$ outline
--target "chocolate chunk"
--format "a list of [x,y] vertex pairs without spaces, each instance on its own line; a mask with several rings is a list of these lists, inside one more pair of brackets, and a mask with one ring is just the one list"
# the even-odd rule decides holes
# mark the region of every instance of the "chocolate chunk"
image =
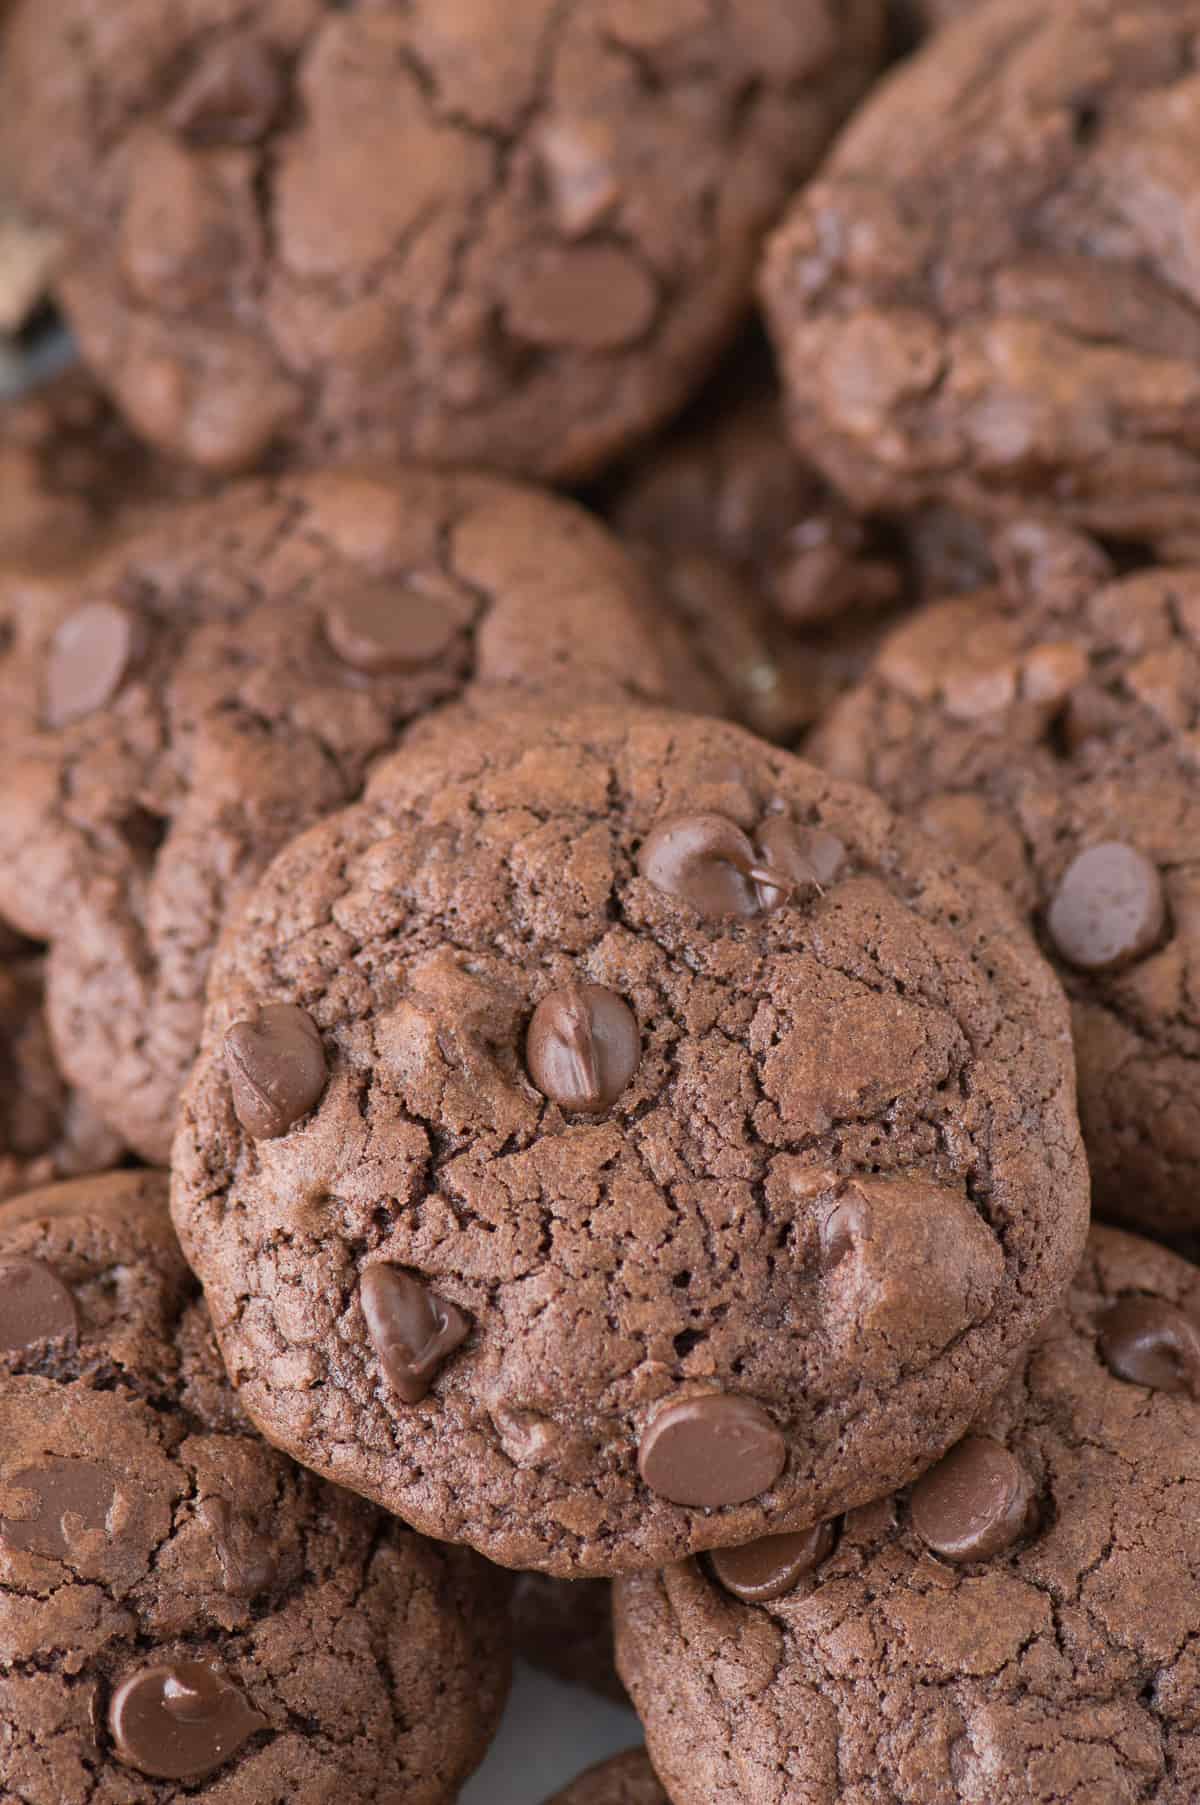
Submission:
[[360,1282],[360,1300],[372,1344],[391,1385],[405,1403],[413,1405],[425,1397],[440,1366],[466,1339],[471,1322],[456,1305],[429,1290],[424,1284],[399,1267],[378,1262],[365,1269]]
[[1047,914],[1047,927],[1059,955],[1071,965],[1086,971],[1107,971],[1143,958],[1161,939],[1167,918],[1163,882],[1157,868],[1136,848],[1121,842],[1105,842],[1083,852],[1068,866]]
[[716,813],[674,816],[656,825],[645,838],[637,857],[638,872],[663,892],[685,902],[707,919],[735,916],[751,918],[763,913],[764,903],[758,885],[765,885],[773,899],[779,896],[778,876],[757,860],[751,841],[735,823]]
[[90,1460],[48,1457],[43,1465],[24,1469],[11,1475],[8,1484],[12,1488],[32,1494],[37,1504],[32,1514],[14,1518],[0,1517],[0,1536],[12,1547],[53,1559],[69,1559],[76,1521],[84,1530],[103,1530],[116,1493],[113,1479],[101,1466]]
[[147,1775],[169,1779],[190,1780],[207,1775],[237,1753],[255,1732],[268,1727],[268,1720],[251,1708],[241,1691],[208,1665],[192,1660],[144,1666],[126,1677],[114,1693],[109,1708],[109,1728],[118,1760]]
[[458,632],[468,623],[468,612],[456,590],[449,595],[434,585],[422,586],[398,578],[392,581],[361,582],[326,601],[324,612],[325,631],[332,649],[348,664],[367,673],[410,670],[432,662],[444,653]]
[[910,1499],[913,1528],[936,1554],[955,1563],[987,1559],[1007,1549],[1029,1530],[1033,1509],[1033,1481],[1019,1460],[1001,1444],[986,1437],[968,1436],[916,1484]]
[[180,88],[167,113],[168,122],[179,135],[198,147],[253,144],[265,135],[280,111],[286,92],[284,73],[275,50],[255,37],[236,34],[224,39],[216,39]]
[[270,1586],[276,1575],[276,1562],[270,1545],[265,1537],[240,1515],[223,1498],[214,1497],[203,1500],[197,1514],[209,1529],[221,1568],[225,1589],[233,1597],[251,1598]]
[[1188,1315],[1163,1299],[1144,1296],[1122,1297],[1099,1321],[1099,1350],[1106,1364],[1117,1377],[1148,1388],[1200,1398],[1200,1326]]
[[526,1060],[531,1080],[548,1099],[566,1110],[598,1115],[611,1107],[625,1090],[636,1071],[641,1056],[641,1041],[636,1017],[625,1001],[604,985],[586,984],[553,990],[537,1004],[526,1039]]
[[47,725],[56,730],[86,717],[114,698],[135,656],[138,631],[133,615],[114,603],[100,601],[84,604],[61,622],[50,648],[46,674],[45,713]]
[[802,1531],[764,1537],[748,1544],[716,1550],[708,1557],[713,1573],[724,1589],[745,1603],[765,1603],[780,1597],[794,1589],[800,1579],[814,1571],[832,1552],[836,1539],[835,1524],[829,1520]]
[[305,1010],[293,1004],[264,1005],[255,1020],[235,1022],[225,1036],[225,1052],[234,1104],[239,1121],[256,1140],[281,1137],[315,1105],[327,1082],[327,1065],[319,1031]]
[[78,1331],[78,1318],[74,1299],[56,1275],[44,1264],[30,1259],[16,1258],[0,1263],[0,1352],[24,1349],[46,1342],[75,1337]]
[[753,1400],[736,1394],[716,1392],[679,1400],[658,1411],[641,1439],[638,1460],[640,1475],[652,1491],[676,1504],[712,1508],[744,1502],[769,1490],[784,1469],[787,1456],[785,1440],[765,1410]]

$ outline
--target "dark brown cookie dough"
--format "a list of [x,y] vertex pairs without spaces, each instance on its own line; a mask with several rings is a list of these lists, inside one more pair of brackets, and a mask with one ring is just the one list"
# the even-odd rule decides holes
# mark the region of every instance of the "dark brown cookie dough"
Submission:
[[0,745],[0,912],[32,937],[50,941],[49,1006],[58,1055],[68,1075],[139,1153],[165,1161],[179,1087],[196,1049],[207,961],[224,920],[277,849],[316,818],[356,797],[370,761],[392,747],[406,724],[477,682],[507,696],[519,689],[625,692],[662,700],[691,695],[656,621],[645,577],[605,530],[573,505],[499,479],[408,468],[382,475],[328,474],[248,482],[210,500],[166,509],[62,571],[0,575]]
[[1008,535],[1003,586],[930,606],[886,640],[868,679],[839,705],[810,744],[811,755],[839,775],[869,784],[933,835],[1003,883],[1029,918],[1072,999],[1081,1112],[1097,1211],[1158,1233],[1179,1234],[1200,1230],[1200,645],[1200,569],[1151,568],[1121,579],[1094,546],[1040,530],[1013,528]]
[[591,1768],[550,1800],[546,1805],[671,1805],[656,1778],[644,1750],[634,1749]]
[[197,1797],[225,1805],[312,1805],[344,1793],[372,1805],[448,1805],[483,1752],[504,1702],[507,1649],[502,1585],[467,1551],[439,1548],[288,1462],[250,1431],[222,1372],[205,1311],[170,1231],[164,1174],[113,1174],[26,1195],[0,1208],[0,1796],[27,1805],[152,1805]]
[[939,498],[986,516],[1041,510],[1114,538],[1195,545],[1200,523],[1200,280],[1189,233],[1196,146],[1196,0],[987,0],[876,89],[775,237],[765,265],[764,294],[789,396],[793,440],[861,508],[904,508]]
[[626,1704],[626,1694],[615,1671],[611,1603],[611,1584],[606,1580],[558,1580],[544,1574],[529,1572],[516,1575],[511,1595],[515,1653],[560,1679]]
[[451,0],[259,0],[249,7],[205,0],[182,11],[148,0],[98,12],[94,0],[34,0],[16,9],[4,39],[0,99],[0,158],[9,150],[28,206],[66,228],[74,245],[58,289],[87,357],[144,437],[211,469],[245,470],[270,452],[304,460],[412,456],[566,479],[591,473],[678,408],[745,312],[761,235],[870,79],[882,55],[883,0]]
[[[431,1532],[472,1543],[498,1562],[578,1578],[631,1570],[825,1515],[909,1477],[954,1440],[1062,1292],[1082,1246],[1087,1204],[1065,1004],[998,889],[936,851],[874,799],[721,722],[597,706],[570,714],[495,718],[407,749],[376,772],[365,801],[294,841],[263,879],[213,969],[203,1050],[179,1114],[172,1209],[247,1409],[273,1441]],[[248,1073],[280,1133],[264,1138],[259,1103],[234,1102]],[[320,1094],[308,1058],[318,1036],[326,1073]],[[536,1063],[527,1043],[535,1010],[541,1025]]]
[[[617,1589],[618,1654],[624,1676],[644,1721],[653,1758],[676,1805],[1063,1805],[1189,1805],[1200,1793],[1200,1682],[1194,1605],[1200,1565],[1200,1271],[1139,1238],[1097,1228],[1066,1302],[958,1450],[910,1490],[846,1516],[831,1552],[779,1596],[744,1603],[699,1562],[621,1581]],[[764,1572],[775,1557],[763,1548],[755,1556]]]

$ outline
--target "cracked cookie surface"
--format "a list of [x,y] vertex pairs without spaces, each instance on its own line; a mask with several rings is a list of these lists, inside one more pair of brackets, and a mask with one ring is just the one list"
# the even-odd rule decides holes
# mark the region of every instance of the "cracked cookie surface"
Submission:
[[665,1792],[657,1780],[644,1751],[636,1748],[588,1770],[550,1800],[546,1805],[669,1805]]
[[928,1538],[962,1507],[944,1497],[931,1515],[925,1483],[846,1516],[832,1551],[790,1590],[762,1604],[742,1603],[700,1562],[622,1580],[617,1587],[618,1657],[674,1805],[1057,1805],[1066,1800],[1122,1805],[1188,1805],[1200,1787],[1200,1669],[1193,1602],[1200,1571],[1198,1420],[1200,1393],[1200,1271],[1162,1248],[1114,1230],[1096,1228],[1064,1305],[972,1428],[976,1451],[967,1455],[973,1505],[986,1515],[994,1502],[977,1449],[985,1441],[992,1475],[1006,1465],[1032,1494],[1032,1510],[1009,1528],[1007,1546],[953,1562],[932,1552]]
[[0,575],[0,691],[6,766],[0,782],[0,912],[31,937],[49,942],[48,1011],[64,1071],[144,1158],[166,1160],[178,1090],[196,1049],[207,963],[223,922],[272,855],[295,833],[357,796],[368,768],[412,720],[478,684],[503,695],[566,684],[575,694],[614,690],[664,701],[687,695],[687,653],[671,657],[643,576],[608,533],[576,507],[502,479],[405,467],[380,476],[344,473],[260,480],[229,488],[216,498],[165,508],[63,568]]
[[843,1509],[918,1471],[957,1435],[1061,1294],[1081,1249],[1087,1210],[1067,1018],[1060,991],[997,888],[938,852],[874,799],[723,723],[626,708],[484,719],[409,747],[376,771],[364,802],[295,840],[268,871],[213,967],[203,1048],[182,1105],[173,1155],[173,1214],[248,1413],[278,1445],[442,1538],[468,1541],[501,1563],[576,1577],[628,1571]]
[[164,1174],[110,1174],[29,1194],[0,1207],[0,1417],[0,1793],[25,1805],[158,1805],[193,1797],[225,1805],[316,1805],[346,1787],[366,1802],[446,1805],[483,1752],[504,1701],[507,1653],[503,1588],[473,1555],[435,1546],[289,1462],[254,1435],[225,1380],[204,1308],[170,1231]]
[[[1020,525],[998,539],[1004,582],[975,596],[934,603],[889,636],[864,682],[839,703],[810,743],[810,756],[840,776],[870,785],[943,843],[1002,883],[1030,921],[1071,998],[1083,1125],[1098,1212],[1163,1235],[1194,1234],[1200,1226],[1200,917],[1200,785],[1200,569],[1152,566],[1121,578],[1097,547],[1067,535]],[[1126,875],[1143,879],[1144,931],[1122,910],[1137,906],[1134,891],[1113,882],[1115,854],[1096,866],[1096,848],[1124,847]],[[1092,924],[1116,929],[1119,943],[1105,947],[1079,938],[1081,905]]]
[[938,498],[984,516],[1041,510],[1109,537],[1194,549],[1200,521],[1200,281],[1189,227],[1200,108],[1196,0],[1065,0],[989,0],[882,83],[854,120],[769,246],[762,284],[786,383],[793,439],[859,508],[903,509]]
[[87,357],[143,436],[214,470],[247,469],[269,453],[318,462],[366,455],[460,461],[564,480],[593,472],[679,407],[746,311],[761,234],[815,161],[882,59],[882,0],[452,0],[268,0],[98,9],[91,0],[34,0],[14,13],[5,32],[0,130],[30,208],[68,228],[73,247],[57,287]]

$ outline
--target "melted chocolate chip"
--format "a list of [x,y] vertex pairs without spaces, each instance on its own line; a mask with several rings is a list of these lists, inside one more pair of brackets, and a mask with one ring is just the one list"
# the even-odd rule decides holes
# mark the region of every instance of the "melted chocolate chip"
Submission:
[[213,1771],[241,1749],[250,1737],[267,1726],[267,1720],[251,1708],[241,1691],[210,1666],[193,1660],[148,1665],[129,1674],[114,1692],[109,1706],[108,1725],[118,1759],[148,1776],[191,1781]]
[[354,668],[370,674],[418,669],[443,655],[466,622],[461,598],[457,592],[447,593],[443,586],[410,584],[399,578],[393,581],[360,582],[325,601],[324,618],[326,636],[338,657]]
[[1032,1479],[1016,1456],[991,1438],[971,1436],[964,1439],[916,1484],[911,1497],[912,1526],[925,1543],[942,1558],[955,1563],[987,1559],[1007,1549],[1030,1529],[1035,1496]]
[[774,1485],[786,1463],[786,1443],[767,1412],[753,1400],[736,1394],[714,1392],[679,1400],[659,1410],[640,1440],[638,1463],[643,1480],[652,1491],[674,1503],[693,1507],[714,1508],[744,1502],[761,1494]]
[[319,1030],[304,1010],[288,1003],[263,1006],[255,1020],[234,1023],[225,1036],[225,1053],[235,1111],[244,1128],[256,1139],[272,1139],[284,1134],[317,1103],[327,1082],[327,1065]]
[[727,1592],[747,1603],[767,1603],[792,1591],[802,1578],[814,1571],[832,1552],[836,1539],[835,1523],[828,1521],[799,1532],[764,1537],[748,1544],[713,1551],[708,1557],[714,1575]]
[[60,1560],[69,1558],[78,1530],[104,1530],[116,1492],[112,1478],[100,1465],[85,1459],[47,1457],[43,1463],[12,1474],[8,1482],[12,1488],[31,1494],[36,1503],[32,1514],[18,1518],[0,1518],[0,1534],[10,1547]]
[[457,1306],[429,1290],[423,1283],[399,1267],[378,1262],[365,1270],[360,1281],[360,1300],[371,1341],[391,1385],[405,1403],[413,1405],[425,1397],[440,1366],[465,1341],[470,1329],[469,1319]]
[[1047,927],[1057,952],[1068,963],[1081,970],[1102,971],[1114,969],[1146,956],[1161,939],[1166,923],[1166,899],[1160,872],[1138,849],[1120,842],[1106,842],[1082,852],[1066,870],[1047,914]]
[[1099,1321],[1099,1350],[1106,1364],[1116,1377],[1145,1387],[1200,1399],[1200,1326],[1189,1315],[1163,1299],[1146,1296],[1129,1296],[1116,1302]]
[[222,1498],[206,1498],[199,1506],[198,1515],[211,1534],[221,1570],[225,1590],[233,1597],[253,1598],[272,1584],[276,1574],[274,1554],[267,1540]]
[[540,1001],[531,1020],[526,1041],[526,1062],[531,1079],[542,1094],[565,1110],[598,1115],[611,1107],[622,1094],[635,1074],[641,1055],[641,1039],[635,1015],[622,998],[606,987],[592,983],[555,989]]
[[59,625],[49,652],[46,676],[45,716],[48,727],[58,729],[87,717],[115,697],[137,653],[139,636],[137,622],[124,608],[99,600],[79,607]]
[[0,1263],[0,1352],[20,1350],[57,1340],[72,1339],[78,1334],[78,1315],[73,1297],[51,1269],[33,1259],[15,1258]]
[[846,861],[846,847],[838,837],[821,829],[798,825],[787,814],[777,813],[766,817],[757,830],[756,838],[762,861],[768,871],[785,880],[784,893],[823,888],[834,881]]
[[764,903],[757,884],[767,886],[773,900],[779,896],[778,877],[758,861],[750,839],[733,821],[714,813],[674,816],[655,825],[638,851],[637,867],[640,874],[661,891],[689,905],[707,920],[733,916],[751,918],[763,913]]

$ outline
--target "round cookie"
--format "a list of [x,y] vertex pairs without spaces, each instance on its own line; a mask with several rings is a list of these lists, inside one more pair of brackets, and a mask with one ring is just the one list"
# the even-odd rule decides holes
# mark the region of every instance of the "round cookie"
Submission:
[[615,1757],[588,1770],[550,1800],[546,1805],[671,1805],[654,1774],[644,1750],[634,1749]]
[[793,440],[860,510],[909,508],[939,498],[984,516],[1040,511],[1115,538],[1195,546],[1200,523],[1200,279],[1188,253],[1198,86],[1193,50],[1200,9],[1192,0],[985,0],[876,89],[772,240],[762,286],[784,375]]
[[67,229],[72,247],[57,288],[87,359],[144,437],[213,470],[245,470],[269,453],[312,461],[417,456],[567,480],[592,473],[678,408],[746,311],[761,236],[874,73],[882,56],[883,0],[724,0],[269,0],[239,8],[214,0],[166,11],[154,0],[120,7],[98,26],[90,0],[35,0],[17,7],[3,40],[0,157],[8,150],[29,208]]
[[1060,1295],[1081,1249],[1088,1207],[1062,994],[996,887],[942,855],[876,801],[723,722],[601,706],[479,721],[407,748],[376,771],[364,802],[295,840],[266,874],[213,966],[203,1049],[186,1093],[173,1152],[173,1214],[246,1408],[273,1441],[429,1532],[474,1544],[496,1561],[568,1577],[602,1577],[821,1517],[916,1473],[956,1437]]
[[615,1668],[614,1661],[610,1581],[602,1580],[560,1580],[534,1571],[516,1575],[512,1589],[512,1612],[515,1653],[534,1665],[573,1685],[580,1686],[621,1703],[628,1702]]
[[207,963],[223,923],[276,850],[294,834],[357,795],[368,767],[413,719],[479,683],[504,696],[535,687],[689,699],[685,656],[658,627],[644,576],[605,530],[573,505],[493,477],[408,468],[377,475],[332,473],[248,482],[207,500],[161,510],[63,570],[0,575],[0,690],[5,758],[0,784],[0,912],[31,937],[50,941],[49,1006],[56,1047],[67,1075],[144,1158],[166,1160],[179,1088],[196,1049]]
[[[776,1595],[748,1603],[698,1562],[623,1580],[617,1588],[618,1661],[647,1729],[648,1746],[676,1805],[928,1805],[1056,1805],[1067,1799],[1098,1805],[1189,1805],[1200,1789],[1200,1669],[1196,1649],[1194,1600],[1200,1569],[1200,1271],[1171,1253],[1116,1230],[1096,1229],[1066,1302],[960,1447],[909,1491],[853,1512],[836,1528],[833,1549]],[[782,1565],[766,1545],[742,1556],[763,1574]]]
[[1007,537],[1004,586],[931,605],[892,633],[864,682],[838,705],[810,743],[810,755],[840,776],[869,784],[927,831],[1002,883],[1029,918],[1071,998],[1082,1116],[1097,1211],[1160,1234],[1180,1235],[1200,1230],[1200,783],[1200,569],[1151,568],[1120,579],[1096,547],[1039,529],[1012,529]]
[[288,1462],[249,1431],[219,1363],[205,1311],[170,1232],[164,1174],[131,1171],[29,1193],[0,1207],[0,1757],[6,1796],[36,1805],[158,1805],[193,1797],[233,1805],[317,1805],[345,1788],[365,1802],[448,1805],[482,1754],[504,1704],[507,1654],[503,1586],[467,1551],[439,1548]]

